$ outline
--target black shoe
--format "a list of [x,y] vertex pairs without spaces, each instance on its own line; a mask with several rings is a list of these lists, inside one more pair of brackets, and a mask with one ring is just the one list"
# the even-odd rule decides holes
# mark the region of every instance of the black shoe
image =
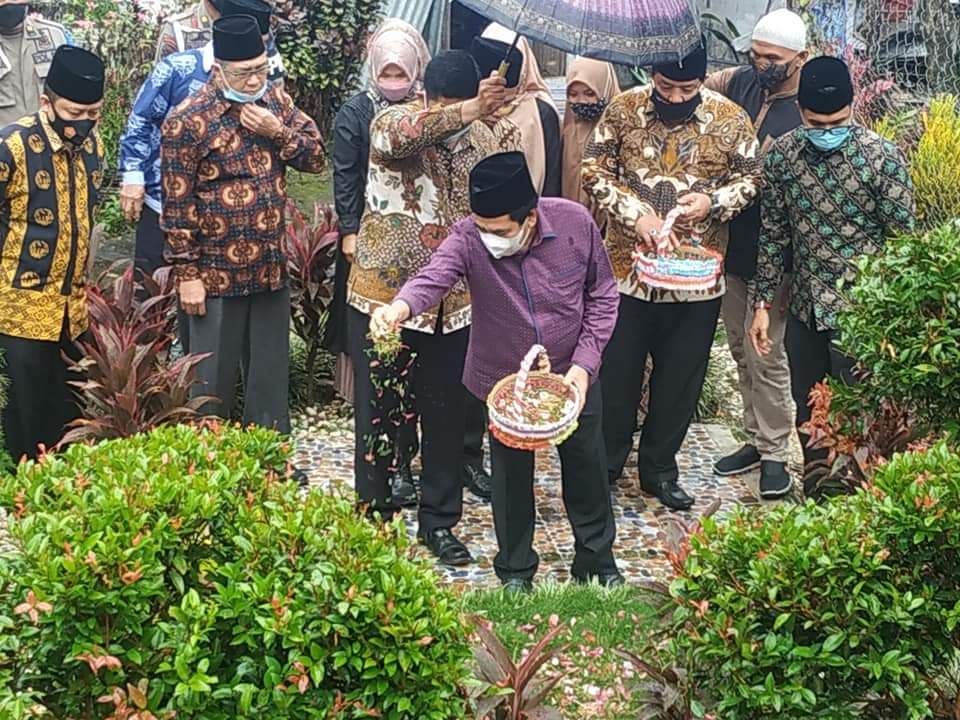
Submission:
[[760,466],[761,462],[761,457],[755,446],[748,444],[744,444],[740,449],[716,462],[714,466],[714,474],[721,476],[732,476],[746,473]]
[[584,576],[571,573],[571,577],[576,584],[587,585],[595,582],[604,588],[611,589],[621,587],[626,584],[626,580],[622,574],[617,571],[602,572],[604,573],[589,574]]
[[516,578],[511,578],[502,582],[502,590],[505,595],[523,595],[530,594],[533,590],[533,584],[531,580]]
[[404,508],[416,507],[419,502],[417,491],[410,466],[406,466],[400,468],[391,478],[390,483],[392,502],[398,506]]
[[462,473],[464,485],[475,497],[486,502],[490,501],[492,497],[492,482],[491,478],[482,467],[477,467],[470,465],[465,465]]
[[686,493],[676,482],[662,483],[655,487],[644,484],[641,479],[641,488],[645,494],[656,496],[663,505],[670,509],[680,511],[689,510],[695,502],[695,499]]
[[309,478],[307,474],[303,469],[294,467],[291,471],[289,477],[290,480],[296,482],[301,489],[309,489]]
[[468,549],[449,529],[441,528],[426,533],[418,531],[418,541],[427,547],[440,563],[452,566],[463,566],[471,563],[473,559]]
[[761,466],[760,484],[760,497],[765,500],[771,500],[781,498],[789,494],[792,488],[792,482],[785,463],[773,461],[762,461]]

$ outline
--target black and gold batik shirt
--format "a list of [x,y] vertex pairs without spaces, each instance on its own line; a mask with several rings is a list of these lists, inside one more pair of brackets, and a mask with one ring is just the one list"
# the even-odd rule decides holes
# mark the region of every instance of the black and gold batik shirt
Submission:
[[55,341],[59,339],[66,313],[70,337],[75,338],[87,328],[85,273],[94,209],[98,201],[102,169],[102,151],[98,139],[92,134],[79,149],[63,141],[41,112],[26,117],[0,131],[0,333],[26,339]]

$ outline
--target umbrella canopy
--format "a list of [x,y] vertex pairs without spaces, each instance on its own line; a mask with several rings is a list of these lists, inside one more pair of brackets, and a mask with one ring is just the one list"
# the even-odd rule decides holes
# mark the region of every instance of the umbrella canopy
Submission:
[[701,33],[689,0],[459,0],[463,5],[532,39],[577,55],[633,66],[643,66],[680,60],[694,50],[701,41]]

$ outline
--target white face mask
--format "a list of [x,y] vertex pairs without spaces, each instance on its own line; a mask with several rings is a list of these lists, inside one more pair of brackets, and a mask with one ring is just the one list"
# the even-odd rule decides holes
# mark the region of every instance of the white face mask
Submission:
[[478,231],[481,239],[486,248],[495,259],[499,259],[517,254],[526,244],[528,239],[528,227],[526,222],[524,222],[518,232],[512,236],[506,237],[495,234]]

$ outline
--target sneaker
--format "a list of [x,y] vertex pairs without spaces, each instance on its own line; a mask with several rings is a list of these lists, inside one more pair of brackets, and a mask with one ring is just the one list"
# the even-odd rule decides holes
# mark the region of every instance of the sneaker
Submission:
[[781,498],[789,494],[793,485],[785,463],[773,461],[763,461],[761,465],[760,488],[760,497],[765,500],[771,500]]
[[746,473],[760,466],[761,462],[761,457],[755,446],[746,444],[735,452],[717,461],[714,466],[714,474],[721,476],[732,476]]

